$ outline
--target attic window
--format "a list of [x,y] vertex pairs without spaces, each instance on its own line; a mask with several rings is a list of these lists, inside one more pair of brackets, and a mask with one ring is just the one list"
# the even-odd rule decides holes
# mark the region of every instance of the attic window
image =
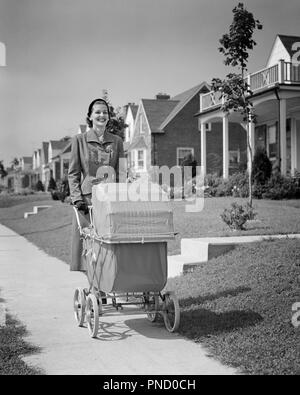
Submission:
[[211,123],[205,123],[205,131],[207,132],[211,131],[212,125]]

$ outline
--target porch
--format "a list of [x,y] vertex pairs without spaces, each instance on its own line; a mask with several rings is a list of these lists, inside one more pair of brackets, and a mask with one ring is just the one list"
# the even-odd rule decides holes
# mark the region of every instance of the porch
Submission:
[[[251,100],[257,116],[257,124],[248,124],[249,130],[250,144],[254,153],[257,147],[265,148],[274,167],[278,167],[282,175],[288,175],[295,176],[300,170],[300,67],[281,60],[275,65],[247,76],[248,83],[253,93]],[[210,122],[222,122],[223,158],[223,177],[228,179],[230,158],[229,145],[229,126],[231,122],[238,122],[246,129],[247,125],[243,123],[240,114],[233,112],[226,115],[222,110],[223,100],[218,92],[211,92],[200,95],[200,111],[197,115],[199,120],[199,129],[201,133],[201,164],[206,174],[207,167],[206,137],[206,125]],[[251,165],[248,157],[248,170]]]

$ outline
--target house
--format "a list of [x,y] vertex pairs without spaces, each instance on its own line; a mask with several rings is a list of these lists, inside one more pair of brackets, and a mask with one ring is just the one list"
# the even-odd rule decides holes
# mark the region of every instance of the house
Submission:
[[[252,73],[247,76],[249,86],[253,93],[250,99],[254,107],[258,122],[249,124],[249,135],[250,143],[253,153],[259,147],[265,148],[274,168],[280,169],[281,174],[295,176],[300,170],[300,69],[299,62],[296,58],[300,55],[296,51],[300,45],[300,36],[277,35],[271,50],[264,69]],[[209,173],[208,158],[208,142],[209,136],[206,129],[207,123],[219,125],[219,134],[222,138],[222,169],[223,177],[227,178],[229,174],[230,158],[240,161],[242,157],[231,151],[232,137],[232,123],[245,127],[239,114],[234,112],[227,115],[222,111],[220,96],[211,91],[200,96],[200,110],[197,114],[201,136],[201,163],[205,172]],[[252,165],[248,158],[248,168]]]
[[33,185],[37,185],[35,184],[39,181],[41,181],[45,187],[49,180],[47,177],[48,169],[48,158],[49,142],[42,142],[42,147],[40,148],[35,150],[32,157],[33,161]]
[[[201,149],[199,132],[198,127],[198,121],[195,115],[199,110],[200,95],[208,92],[210,87],[204,82],[171,98],[170,96],[162,93],[158,94],[155,99],[141,99],[138,108],[134,125],[134,132],[128,150],[128,160],[130,160],[130,167],[135,173],[140,174],[148,172],[151,166],[167,166],[170,168],[181,165],[183,160],[188,154],[192,154],[199,165],[201,160]],[[208,123],[205,126],[209,136],[208,141],[211,154],[209,158],[209,165],[212,171],[218,171],[220,166],[220,155],[222,152],[222,140],[220,137],[220,126],[216,124]],[[240,157],[246,156],[246,138],[245,133],[240,133],[243,129],[238,125],[233,125],[233,135],[232,142],[233,148],[239,153]]]
[[[67,136],[62,139],[58,141],[50,141],[49,146],[48,153],[50,160],[48,164],[48,177],[47,184],[48,184],[51,174],[55,180],[58,181],[62,180],[66,175],[68,171],[71,154],[71,138]],[[77,133],[85,133],[88,129],[86,124],[80,124]]]
[[6,179],[6,185],[9,191],[12,191],[16,193],[19,193],[27,189],[33,188],[34,184],[33,185],[34,179],[34,174],[32,168],[33,162],[31,157],[22,157],[18,160],[20,164],[14,165],[9,169],[8,168],[8,173]]
[[124,122],[128,125],[125,131],[125,138],[124,143],[130,143],[132,140],[133,135],[134,131],[134,126],[137,113],[138,109],[138,105],[136,105],[133,103],[129,103],[125,106],[124,110],[125,114]]
[[46,176],[46,186],[48,183],[50,178],[53,177],[56,181],[61,180],[63,172],[61,170],[63,165],[61,162],[61,157],[60,155],[63,150],[69,145],[70,141],[70,137],[66,136],[68,137],[65,137],[60,140],[51,140],[49,141],[48,152],[48,160]]

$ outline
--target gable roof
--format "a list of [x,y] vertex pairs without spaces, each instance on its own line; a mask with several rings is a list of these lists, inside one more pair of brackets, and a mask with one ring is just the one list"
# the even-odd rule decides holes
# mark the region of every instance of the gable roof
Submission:
[[33,162],[33,157],[22,157],[24,164],[32,164]]
[[129,104],[129,106],[132,112],[133,118],[135,120],[137,113],[138,109],[138,105]]
[[170,113],[176,106],[178,104],[178,100],[173,100],[145,99],[141,99],[142,104],[152,133],[160,133],[164,132],[160,129],[161,122],[162,123]]
[[44,159],[45,163],[48,163],[48,152],[49,142],[43,142],[42,145],[42,147],[44,155]]
[[171,98],[173,99],[170,100],[176,100],[180,102],[177,105],[166,118],[162,123],[159,128],[159,129],[163,130],[168,124],[194,96],[200,92],[204,87],[208,88],[208,84],[206,82],[202,82],[202,83]]
[[61,150],[65,148],[65,146],[70,142],[68,141],[63,141],[59,140],[59,141],[54,140],[50,140],[50,142],[52,149],[57,150]]
[[139,135],[138,138],[133,141],[127,148],[127,150],[139,149],[148,148],[145,138],[143,135]]
[[281,35],[279,34],[278,36],[286,49],[291,57],[294,55],[295,51],[296,50],[292,50],[293,43],[300,42],[300,37],[298,36]]

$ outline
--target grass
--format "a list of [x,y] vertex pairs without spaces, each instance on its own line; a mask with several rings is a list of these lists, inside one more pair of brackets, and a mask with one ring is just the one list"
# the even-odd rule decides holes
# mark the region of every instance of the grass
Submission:
[[38,352],[40,348],[27,343],[23,338],[27,335],[27,331],[24,325],[7,313],[6,320],[6,326],[0,326],[0,375],[38,375],[43,374],[41,370],[29,366],[22,360],[22,356],[29,355]]
[[300,240],[289,240],[287,241],[274,241],[240,246],[228,254],[214,259],[207,263],[200,266],[192,273],[168,280],[167,288],[176,291],[181,307],[181,324],[179,330],[180,334],[196,342],[200,342],[207,347],[210,353],[226,364],[242,369],[243,373],[264,375],[279,374],[300,374],[300,328],[294,328],[291,322],[292,316],[292,305],[296,302],[300,302],[299,276],[300,272]]
[[[174,228],[179,234],[174,241],[168,242],[168,251],[169,255],[180,254],[180,244],[181,238],[242,235],[273,234],[300,233],[300,201],[268,201],[258,200],[254,201],[254,207],[259,221],[246,225],[247,230],[233,232],[222,222],[220,215],[225,207],[229,207],[233,201],[246,202],[246,199],[221,198],[206,198],[203,211],[196,213],[185,212],[186,202],[172,202],[174,213]],[[70,204],[52,200],[47,200],[42,203],[53,206],[49,209],[45,210],[24,220],[24,211],[30,211],[37,202],[31,201],[24,202],[12,207],[0,208],[0,222],[22,235],[49,254],[70,263],[71,236],[72,208]]]
[[16,205],[34,201],[38,202],[49,199],[50,194],[46,192],[39,192],[34,194],[22,195],[10,194],[4,193],[0,194],[0,207],[11,207]]
[[[300,301],[299,284],[300,240],[286,240],[240,246],[235,250],[206,264],[202,265],[194,272],[168,281],[167,288],[175,290],[179,298],[182,312],[180,332],[183,336],[205,345],[209,352],[224,363],[237,367],[250,374],[300,374],[299,362],[300,358],[299,351],[300,329],[296,330],[291,323],[293,303]],[[300,233],[300,201],[253,201],[260,221],[249,224],[246,231],[232,233],[220,219],[220,213],[234,201],[245,202],[245,199],[220,198],[210,198],[205,200],[204,210],[198,213],[185,213],[185,202],[173,202],[175,230],[181,232],[177,240],[169,244],[169,254],[176,254],[180,252],[180,237],[229,236],[243,234],[267,234]],[[72,218],[72,207],[66,203],[50,200],[43,203],[53,206],[27,219],[23,218],[24,212],[32,209],[34,202],[27,201],[11,207],[0,208],[0,222],[24,236],[49,254],[70,263],[70,229]]]
[[253,204],[254,210],[257,214],[256,221],[250,223],[246,223],[246,230],[233,232],[227,226],[219,217],[225,208],[229,208],[232,202],[237,202],[244,205],[248,199],[234,198],[229,197],[227,198],[206,198],[204,204],[204,208],[201,212],[195,213],[189,213],[185,212],[185,208],[186,202],[173,202],[174,212],[174,222],[175,230],[180,234],[175,241],[169,242],[169,252],[171,255],[176,254],[180,254],[180,242],[181,238],[230,236],[249,235],[263,235],[295,233],[300,233],[300,200],[281,201],[263,200],[254,200]]

